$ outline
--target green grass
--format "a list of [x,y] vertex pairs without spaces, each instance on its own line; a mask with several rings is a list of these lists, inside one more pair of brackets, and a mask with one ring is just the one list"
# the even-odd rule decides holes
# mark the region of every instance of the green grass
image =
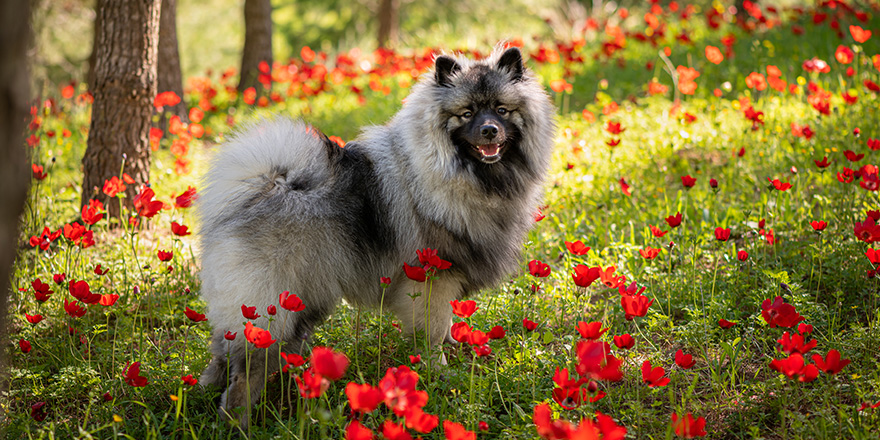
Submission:
[[[874,268],[864,253],[873,246],[856,239],[852,225],[879,207],[877,192],[838,182],[836,172],[877,161],[865,141],[880,138],[877,93],[866,90],[862,80],[880,81],[877,69],[864,56],[854,79],[833,58],[837,45],[857,46],[867,57],[878,53],[878,35],[858,46],[845,31],[855,18],[841,15],[842,41],[826,24],[813,27],[808,14],[776,27],[748,33],[727,23],[719,31],[707,28],[702,17],[684,21],[666,16],[667,36],[655,47],[628,37],[627,47],[609,60],[595,54],[609,37],[588,32],[582,61],[530,64],[546,84],[561,77],[573,85],[571,94],[552,94],[560,109],[557,146],[547,184],[545,218],[536,224],[525,245],[520,273],[474,297],[480,309],[465,322],[485,332],[498,324],[508,331],[505,338],[489,342],[493,354],[477,359],[468,344],[442,347],[450,365],[433,369],[426,360],[412,367],[421,375],[418,387],[430,395],[424,411],[476,430],[480,420],[489,425],[479,438],[538,438],[532,417],[536,404],[549,403],[554,415],[575,423],[600,411],[628,429],[627,438],[672,438],[672,413],[704,417],[709,438],[873,439],[880,430],[880,409],[858,410],[863,402],[880,402],[880,315],[877,279],[865,274]],[[34,347],[29,354],[15,348],[4,426],[9,437],[56,438],[235,438],[238,432],[216,417],[217,392],[182,386],[181,375],[198,375],[208,360],[209,323],[190,323],[183,314],[184,307],[205,311],[198,297],[198,256],[193,235],[176,239],[169,230],[171,220],[199,229],[188,209],[161,212],[138,231],[112,229],[104,219],[95,226],[97,245],[82,250],[61,238],[44,252],[23,245],[15,270],[11,306],[13,343],[26,338]],[[257,438],[343,438],[350,411],[344,389],[348,382],[377,384],[388,368],[407,364],[419,341],[401,335],[393,316],[343,305],[313,334],[312,346],[331,346],[352,360],[346,375],[316,400],[286,399],[292,379],[276,375],[269,379],[270,405],[261,406],[250,436]],[[408,70],[373,77],[389,92],[373,91],[365,73],[306,99],[286,97],[287,83],[275,87],[284,99],[261,110],[227,94],[217,73],[210,79],[219,92],[205,118],[206,138],[190,143],[191,174],[176,175],[168,136],[155,154],[151,182],[159,200],[169,201],[197,181],[213,148],[230,129],[226,117],[233,113],[235,125],[271,112],[304,117],[329,134],[352,139],[362,125],[387,121],[405,96],[411,80]],[[47,165],[49,178],[34,185],[25,217],[23,240],[79,218],[80,160],[85,148],[89,107],[59,98],[59,112],[44,112],[33,162]],[[636,340],[633,350],[611,349],[623,362],[624,379],[597,385],[608,396],[569,411],[552,400],[556,368],[567,368],[575,376],[578,321],[600,321],[607,330],[601,341],[629,332]],[[789,379],[769,367],[772,360],[785,358],[776,342],[787,329],[769,327],[761,313],[761,302],[781,295],[814,327],[812,355],[835,349],[852,362],[836,375],[821,373],[812,383]],[[576,288],[571,276],[574,265],[610,267],[638,284],[653,301],[646,316],[625,320],[618,291],[595,283],[587,289]],[[89,282],[93,292],[121,295],[113,307],[89,306],[85,317],[73,320],[62,309],[68,290],[51,282],[54,273]],[[657,52],[671,47],[670,63],[695,67],[701,74],[695,95],[682,97],[678,113],[671,113],[674,86]],[[799,84],[800,93],[748,90],[744,78],[773,64],[787,82]],[[735,35],[734,56],[716,66],[707,61],[702,50],[729,33]],[[809,80],[832,93],[830,115],[822,116],[807,103]],[[643,383],[640,368],[645,360],[665,369],[669,385],[652,389]],[[138,389],[124,383],[124,367],[137,361],[150,384]],[[55,294],[44,304],[36,303],[30,283],[37,277],[52,285]],[[384,406],[360,419],[375,432],[385,419],[400,420]],[[829,62],[831,73],[804,73],[800,63],[815,56]],[[743,114],[745,96],[765,118],[755,131]],[[530,276],[527,263],[535,258],[550,265],[549,278]],[[694,355],[696,366],[687,371],[673,362],[677,349]],[[646,97],[645,86],[653,77],[670,88],[665,95]],[[811,140],[792,136],[791,123],[808,124],[816,134]],[[563,242],[577,240],[593,248],[585,256],[573,256]],[[625,28],[642,33],[644,11],[632,11]],[[30,405],[46,401],[44,421],[31,419]],[[767,177],[793,184],[788,191],[769,190]],[[671,230],[663,218],[681,211],[683,225]],[[638,252],[646,247],[661,248],[658,258],[648,262]],[[553,40],[530,41],[525,50],[535,54],[538,46],[555,47]],[[857,90],[858,103],[846,106],[839,92]],[[758,227],[762,218],[777,240],[769,245]],[[856,165],[843,158],[845,149],[866,154]],[[175,251],[171,263],[161,263],[155,255],[158,249]],[[673,44],[681,29],[687,29],[693,45]],[[627,129],[616,137],[604,130],[610,120]],[[729,241],[715,240],[715,227],[731,228]],[[613,100],[621,107],[616,114],[602,116],[602,108]],[[825,155],[834,163],[823,172],[813,162]],[[26,322],[24,313],[46,316],[37,326]],[[822,219],[829,225],[820,235],[809,224]],[[659,239],[651,234],[649,224],[671,232]],[[696,186],[684,189],[680,176],[695,176]],[[792,23],[807,28],[805,36],[792,36]],[[524,317],[539,324],[533,332],[523,329]],[[444,438],[442,425],[423,438]],[[111,271],[102,277],[92,272],[96,263]],[[728,330],[717,325],[721,318],[737,323]],[[584,120],[583,109],[595,113],[596,123]],[[185,97],[192,107],[200,99],[195,92]],[[874,16],[862,28],[879,30]],[[620,178],[630,185],[631,196],[621,191]],[[67,128],[71,137],[46,136]],[[613,137],[622,141],[612,149],[604,143]],[[691,124],[682,119],[684,111],[697,117]],[[747,261],[737,260],[737,251],[748,251]],[[717,192],[708,187],[710,178],[718,179]],[[350,86],[363,89],[363,104]]]

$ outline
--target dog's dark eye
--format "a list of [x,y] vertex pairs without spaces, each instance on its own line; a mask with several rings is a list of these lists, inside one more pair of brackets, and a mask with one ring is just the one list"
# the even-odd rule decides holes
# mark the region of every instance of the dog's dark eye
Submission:
[[504,107],[498,107],[496,110],[496,112],[500,115],[504,115],[508,113],[508,109]]
[[460,116],[463,118],[468,118],[472,117],[472,112],[470,111],[466,111]]

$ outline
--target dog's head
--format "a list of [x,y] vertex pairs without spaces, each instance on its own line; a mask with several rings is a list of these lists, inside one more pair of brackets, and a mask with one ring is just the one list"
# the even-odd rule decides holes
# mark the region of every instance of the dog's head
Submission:
[[523,98],[516,85],[523,81],[525,70],[521,53],[516,47],[505,50],[499,57],[486,62],[463,67],[455,58],[445,55],[436,57],[434,75],[435,86],[443,97],[441,105],[447,119],[445,127],[463,159],[491,164],[500,161],[506,152],[517,149],[523,122]]
[[435,58],[434,69],[423,77],[413,89],[395,120],[406,134],[404,144],[419,160],[419,167],[447,178],[464,178],[477,183],[490,193],[511,195],[542,178],[547,168],[555,139],[554,109],[543,86],[524,65],[522,53],[515,47],[499,48],[486,58],[474,60],[461,56],[440,55]]

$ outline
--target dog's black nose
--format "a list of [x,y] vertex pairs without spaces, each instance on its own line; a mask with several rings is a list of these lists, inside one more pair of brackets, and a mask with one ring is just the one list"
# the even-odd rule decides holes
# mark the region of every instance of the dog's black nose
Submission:
[[498,132],[498,127],[494,125],[488,124],[480,127],[480,132],[483,137],[487,139],[493,139],[497,136]]

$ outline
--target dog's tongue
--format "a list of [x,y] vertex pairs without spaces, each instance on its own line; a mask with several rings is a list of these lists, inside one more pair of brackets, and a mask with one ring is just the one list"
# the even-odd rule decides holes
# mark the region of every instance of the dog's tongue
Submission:
[[499,144],[488,144],[484,145],[477,146],[479,150],[484,157],[489,157],[494,156],[498,154],[500,148]]

